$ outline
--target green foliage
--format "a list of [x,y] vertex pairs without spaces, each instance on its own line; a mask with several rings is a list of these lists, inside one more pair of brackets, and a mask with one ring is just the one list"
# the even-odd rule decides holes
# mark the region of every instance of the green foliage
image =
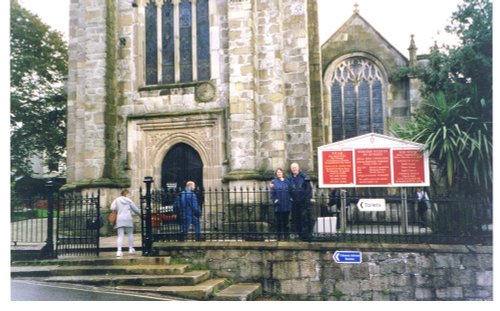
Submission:
[[429,152],[429,157],[441,170],[446,179],[448,187],[454,187],[458,190],[465,189],[475,186],[479,191],[491,189],[492,171],[492,140],[489,134],[490,124],[479,119],[470,108],[470,99],[468,98],[455,102],[449,102],[443,93],[438,93],[430,96],[429,101],[422,109],[418,111],[413,120],[403,127],[395,125],[392,130],[399,137],[425,144],[424,148]]
[[451,24],[445,29],[449,32],[455,34],[460,40],[460,46],[444,46],[440,49],[433,49],[430,58],[430,65],[420,77],[425,84],[423,90],[425,94],[444,92],[451,101],[471,96],[473,90],[478,94],[477,100],[483,99],[491,105],[492,91],[492,3],[488,0],[464,0],[462,5],[451,15]]
[[337,300],[341,300],[344,295],[345,297],[345,295],[342,291],[335,289],[333,295]]
[[[399,137],[425,144],[431,158],[446,178],[448,187],[452,187],[457,191],[465,190],[479,194],[490,194],[492,183],[492,36],[492,3],[487,0],[464,0],[452,17],[451,25],[447,26],[447,31],[456,34],[461,41],[460,45],[455,47],[445,46],[440,49],[436,48],[431,53],[428,67],[413,71],[423,83],[422,94],[427,103],[416,112],[414,119],[405,126],[393,126],[393,132]],[[402,69],[400,75],[406,73]]]
[[11,0],[11,10],[10,71],[11,121],[11,166],[17,176],[29,174],[31,170],[30,156],[37,155],[43,155],[50,170],[57,170],[58,166],[64,159],[66,140],[66,96],[64,88],[64,82],[67,71],[67,46],[59,32],[53,31],[36,16],[20,6],[16,0]]

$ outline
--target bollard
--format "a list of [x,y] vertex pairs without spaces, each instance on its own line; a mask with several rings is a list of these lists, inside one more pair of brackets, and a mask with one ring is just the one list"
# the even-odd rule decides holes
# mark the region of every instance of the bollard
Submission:
[[47,223],[47,237],[45,246],[42,249],[42,256],[45,258],[55,258],[54,246],[53,239],[53,198],[54,191],[53,186],[53,180],[48,180],[45,185],[48,191],[48,195],[47,200],[48,204]]

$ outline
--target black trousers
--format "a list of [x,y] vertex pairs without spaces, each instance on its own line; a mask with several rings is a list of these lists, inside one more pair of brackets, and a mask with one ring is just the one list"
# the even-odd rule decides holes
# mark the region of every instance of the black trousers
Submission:
[[278,240],[288,240],[290,231],[289,226],[289,218],[290,212],[286,212],[284,211],[282,212],[275,212],[275,216],[277,228],[277,234]]
[[292,204],[292,231],[299,235],[300,240],[310,240],[312,231],[311,217],[311,213],[309,205],[309,202],[298,202],[294,201]]
[[427,211],[427,206],[425,202],[420,202],[419,201],[417,210],[419,217],[418,221],[420,226],[422,227],[427,225],[427,221],[426,217]]

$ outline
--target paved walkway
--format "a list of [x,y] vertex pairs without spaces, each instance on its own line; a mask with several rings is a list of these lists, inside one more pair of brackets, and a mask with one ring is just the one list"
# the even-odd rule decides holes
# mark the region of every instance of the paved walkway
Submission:
[[[112,235],[114,236],[104,237],[100,237],[100,241],[99,241],[101,250],[102,249],[107,249],[111,248],[116,249],[117,245],[117,235]],[[134,234],[134,247],[136,248],[140,248],[142,243],[141,236],[142,235],[138,233]],[[123,243],[123,247],[126,251],[128,248],[128,240],[126,236],[125,235]]]

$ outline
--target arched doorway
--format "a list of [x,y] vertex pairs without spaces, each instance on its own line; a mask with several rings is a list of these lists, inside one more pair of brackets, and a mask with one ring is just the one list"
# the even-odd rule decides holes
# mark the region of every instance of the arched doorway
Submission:
[[165,156],[162,163],[161,187],[166,188],[184,188],[187,181],[191,180],[195,182],[197,188],[203,188],[203,164],[200,156],[196,150],[190,146],[184,143],[178,143],[171,148]]

